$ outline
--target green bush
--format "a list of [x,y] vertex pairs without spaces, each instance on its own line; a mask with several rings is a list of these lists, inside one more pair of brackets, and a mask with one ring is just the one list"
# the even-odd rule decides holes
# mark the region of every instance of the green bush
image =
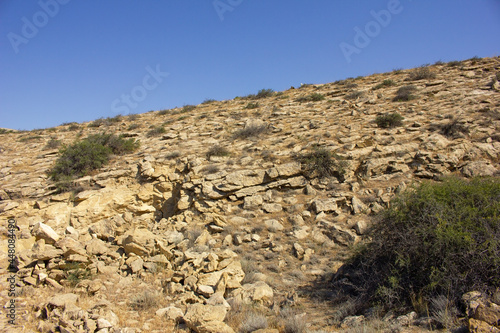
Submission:
[[238,130],[233,134],[233,138],[238,139],[236,138],[241,138],[246,139],[251,137],[255,137],[261,134],[264,134],[269,131],[268,126],[264,125],[252,125],[254,126],[249,126],[242,129]]
[[363,96],[365,94],[361,91],[355,91],[353,92],[352,92],[348,94],[347,94],[345,98],[350,100],[354,100],[359,98]]
[[60,155],[53,168],[49,170],[48,174],[60,189],[66,190],[70,183],[76,178],[84,176],[101,167],[109,161],[111,154],[124,154],[134,150],[140,145],[135,139],[127,139],[111,134],[98,134],[96,135],[91,135],[85,139],[76,142],[68,146],[64,146],[60,151]]
[[112,152],[111,148],[102,145],[88,140],[83,140],[63,148],[60,153],[60,156],[56,162],[55,166],[50,170],[49,174],[53,181],[61,181],[64,176],[79,177],[83,176],[107,163]]
[[18,140],[20,142],[26,142],[38,140],[43,138],[42,136],[38,135],[29,135],[24,137],[23,137]]
[[113,134],[96,134],[94,135],[90,135],[84,140],[91,142],[110,148],[113,154],[117,155],[121,155],[132,152],[139,147],[139,142],[131,138],[125,140],[123,136],[117,136]]
[[206,155],[207,159],[210,159],[211,156],[223,157],[228,156],[230,155],[230,151],[225,148],[225,147],[219,145],[215,145],[209,149]]
[[254,109],[259,107],[259,103],[255,103],[251,102],[247,104],[245,108],[246,109]]
[[257,99],[265,98],[270,97],[272,97],[275,93],[276,92],[272,89],[260,89],[255,97]]
[[59,148],[61,144],[61,140],[55,139],[56,138],[51,138],[47,143],[44,149],[48,150],[49,149],[54,149]]
[[402,120],[404,119],[399,113],[395,112],[393,113],[387,113],[382,115],[378,115],[375,120],[375,121],[378,126],[379,127],[384,128],[388,128],[400,126],[403,124]]
[[154,127],[146,133],[146,136],[149,137],[153,137],[158,136],[162,134],[166,133],[166,131],[164,127],[162,126],[157,126],[159,127]]
[[66,129],[69,131],[77,131],[79,128],[80,130],[80,128],[79,124],[75,123],[73,123]]
[[250,94],[246,96],[245,97],[245,98],[250,99],[260,99],[274,96],[275,95],[275,91],[272,89],[260,89],[257,94]]
[[205,99],[202,103],[203,104],[210,104],[216,102],[216,100],[214,99],[209,98]]
[[427,66],[422,66],[413,70],[409,75],[408,80],[413,81],[425,79],[434,79],[436,76],[436,74],[430,70],[431,69]]
[[316,176],[322,178],[330,177],[343,178],[345,174],[348,163],[336,154],[325,148],[319,147],[314,147],[312,151],[304,155],[298,156],[298,160],[302,163],[304,170],[309,177],[314,177]]
[[132,123],[134,124],[130,124],[128,128],[126,129],[130,131],[133,130],[137,129],[141,127],[141,125],[136,123]]
[[450,67],[456,67],[462,64],[462,62],[460,61],[451,61],[446,64]]
[[65,271],[66,279],[71,287],[75,287],[83,280],[92,279],[95,277],[92,273],[88,268],[83,265],[76,262],[72,262],[67,264],[63,268],[64,273]]
[[[385,211],[379,218],[369,236],[372,241],[354,255],[350,264],[342,269],[344,275],[338,276],[335,288],[353,293],[367,301],[407,310],[415,296],[421,297],[428,302],[433,298],[443,295],[457,305],[463,293],[473,290],[492,292],[500,286],[500,177],[466,179],[448,178],[439,183],[425,182],[413,190],[407,191],[391,204],[391,208]],[[346,275],[350,281],[341,281]]]
[[460,122],[456,119],[452,119],[447,123],[439,126],[441,134],[442,134],[448,137],[456,138],[469,133],[469,128],[462,123]]
[[325,96],[319,93],[313,93],[311,94],[306,96],[300,97],[295,100],[298,102],[315,102],[320,101],[325,99]]
[[402,101],[408,101],[412,100],[416,98],[416,96],[412,94],[418,89],[413,85],[408,85],[400,88],[398,90],[395,97],[394,97],[393,101],[399,102]]
[[387,87],[395,86],[396,84],[393,80],[389,79],[386,79],[381,83],[372,88],[372,90],[377,90],[382,88]]
[[179,112],[184,113],[185,113],[193,111],[193,110],[197,108],[196,107],[195,105],[184,105],[181,111]]

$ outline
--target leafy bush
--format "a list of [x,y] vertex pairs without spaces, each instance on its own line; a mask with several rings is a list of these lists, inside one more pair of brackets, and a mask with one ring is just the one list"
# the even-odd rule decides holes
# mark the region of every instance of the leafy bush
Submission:
[[79,124],[75,123],[71,123],[73,124],[69,125],[68,129],[66,130],[71,131],[75,131],[79,129],[80,129],[80,128]]
[[146,290],[135,295],[130,299],[129,306],[134,310],[138,311],[151,309],[152,307],[157,306],[159,298],[159,294],[158,293],[154,291]]
[[91,279],[93,278],[93,275],[91,271],[87,268],[75,262],[66,265],[63,270],[66,274],[66,279],[70,285],[70,286],[74,287],[78,285],[82,280]]
[[248,312],[246,313],[246,317],[239,328],[238,332],[241,333],[250,333],[260,329],[266,329],[268,326],[268,322],[266,317],[262,314],[255,312],[251,311],[253,312]]
[[259,107],[259,103],[255,103],[251,102],[247,104],[245,108],[246,109],[254,109]]
[[[445,295],[452,304],[457,304],[463,293],[472,290],[491,292],[500,286],[500,178],[475,178],[468,181],[456,178],[448,178],[439,183],[427,182],[411,191],[407,191],[392,203],[392,207],[380,216],[370,235],[371,241],[352,256],[351,263],[341,270],[348,275],[339,275],[334,283],[334,288],[361,297],[366,301],[399,307],[405,310],[411,305],[411,295],[420,295],[429,302],[434,296]],[[348,276],[351,281],[341,280]],[[448,303],[445,308],[452,309]]]
[[442,134],[448,137],[452,137],[455,138],[460,136],[463,134],[468,134],[470,129],[456,119],[452,119],[448,123],[438,126],[440,130],[441,134]]
[[270,97],[272,97],[275,93],[276,92],[272,89],[260,89],[255,97],[256,99],[260,99]]
[[394,97],[393,101],[408,101],[412,100],[416,98],[416,96],[412,94],[418,89],[413,85],[408,85],[400,88],[398,90],[395,97]]
[[139,114],[135,114],[131,113],[128,116],[128,120],[131,121],[135,121],[139,119],[140,119],[140,115]]
[[306,333],[306,322],[303,317],[297,314],[297,310],[287,307],[280,309],[279,320],[283,326],[283,333]]
[[51,178],[56,181],[60,180],[64,176],[74,176],[79,177],[83,176],[107,163],[112,152],[110,148],[87,140],[83,140],[66,147],[61,151],[61,155],[56,162],[55,166],[49,173]]
[[446,64],[450,67],[454,67],[458,66],[463,62],[459,61],[451,61]]
[[194,105],[184,105],[181,111],[181,113],[186,113],[194,110],[197,107]]
[[134,130],[140,128],[141,126],[140,124],[132,123],[134,124],[130,124],[127,130]]
[[88,125],[88,127],[95,128],[99,127],[105,124],[106,123],[105,119],[101,118],[100,118],[98,119],[97,119],[92,122]]
[[123,136],[117,136],[113,134],[96,134],[94,135],[89,135],[86,140],[90,142],[94,142],[97,144],[110,148],[113,154],[117,155],[121,155],[132,152],[139,147],[139,142],[131,138],[125,140]]
[[214,102],[217,102],[215,101],[217,100],[208,98],[206,99],[201,103],[204,104],[210,104]]
[[233,138],[242,138],[244,139],[257,136],[266,133],[268,130],[268,126],[264,125],[256,125],[252,126],[248,126],[235,132],[233,135]]
[[401,121],[404,119],[399,113],[395,112],[393,113],[387,113],[382,115],[378,115],[375,120],[375,121],[378,126],[378,127],[385,128],[389,128],[394,127],[401,126],[403,122]]
[[345,98],[351,100],[353,100],[358,99],[358,98],[363,96],[365,94],[361,91],[355,91],[353,92],[348,94]]
[[436,76],[436,74],[432,72],[428,66],[422,66],[413,70],[409,75],[408,80],[413,81],[425,79],[434,79]]
[[229,156],[231,152],[224,147],[219,145],[215,145],[209,149],[206,155],[208,160],[211,156],[215,156],[220,157]]
[[136,149],[140,145],[135,139],[127,139],[111,134],[99,134],[90,136],[85,139],[64,147],[60,151],[60,155],[53,168],[49,170],[48,174],[53,181],[58,182],[64,188],[68,183],[76,178],[84,176],[94,170],[98,169],[109,161],[111,154],[122,154],[130,152]]
[[23,137],[18,140],[20,142],[26,142],[38,140],[42,138],[42,136],[38,135],[29,135],[24,137]]
[[170,159],[175,159],[181,156],[181,153],[178,151],[174,151],[169,153],[165,156],[165,158]]
[[319,93],[313,93],[311,94],[306,96],[300,97],[295,100],[298,102],[315,102],[320,101],[325,99],[325,96]]
[[372,88],[374,90],[376,90],[380,89],[384,87],[388,87],[395,86],[396,84],[393,80],[389,79],[386,79],[381,83]]
[[204,173],[208,174],[212,174],[216,173],[220,171],[220,168],[216,165],[207,165],[209,166],[205,166],[201,171]]
[[166,133],[166,131],[164,127],[162,126],[156,126],[158,127],[154,127],[146,133],[146,136],[149,137],[153,137],[158,136],[162,134]]
[[43,149],[47,149],[46,150],[59,148],[61,144],[61,140],[56,140],[58,139],[51,138]]
[[331,177],[342,178],[345,174],[348,163],[336,154],[325,148],[319,147],[314,147],[312,152],[307,154],[298,156],[299,161],[301,162],[305,171],[310,178],[316,176],[322,178]]

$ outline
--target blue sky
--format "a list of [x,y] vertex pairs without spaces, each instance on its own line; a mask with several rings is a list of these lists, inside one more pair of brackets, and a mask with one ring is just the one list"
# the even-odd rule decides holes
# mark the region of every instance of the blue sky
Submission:
[[19,129],[47,128],[66,122],[82,122],[120,114],[138,113],[200,103],[207,98],[221,100],[254,93],[263,88],[271,88],[277,91],[305,83],[325,83],[347,78],[418,66],[427,63],[500,55],[500,0],[494,0],[361,0],[357,1],[323,0],[210,0],[118,1],[47,0],[33,1],[1,0],[0,8],[0,127]]

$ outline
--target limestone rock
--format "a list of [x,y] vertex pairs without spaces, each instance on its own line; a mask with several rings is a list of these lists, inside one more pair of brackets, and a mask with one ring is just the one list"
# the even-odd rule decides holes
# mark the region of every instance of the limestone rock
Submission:
[[280,204],[276,203],[264,203],[262,206],[262,208],[265,212],[270,213],[277,213],[282,211],[283,209],[283,208]]
[[494,175],[497,171],[497,170],[490,162],[484,161],[472,161],[474,162],[470,162],[463,166],[460,170],[463,175],[467,177],[482,176],[489,176]]
[[56,307],[64,308],[68,307],[72,305],[75,305],[79,297],[78,295],[71,293],[67,293],[69,294],[62,294],[54,296],[53,297],[49,299],[47,304]]
[[32,235],[36,237],[37,241],[39,239],[44,239],[46,243],[51,244],[52,244],[56,243],[59,239],[59,235],[49,226],[41,222],[39,222],[34,225],[32,232]]
[[150,252],[151,252],[155,245],[155,241],[156,237],[153,233],[146,229],[135,229],[132,231],[127,233],[125,237],[122,242],[122,246],[127,254],[134,253],[140,256],[149,256]]
[[110,250],[109,249],[103,241],[99,239],[93,239],[87,243],[86,248],[88,254],[91,255],[101,255],[106,253]]
[[282,224],[278,221],[274,219],[269,219],[264,222],[267,228],[270,232],[274,232],[283,230],[284,228]]
[[245,209],[255,209],[259,207],[259,206],[263,204],[263,200],[262,196],[258,195],[252,195],[254,196],[249,196],[244,198],[244,202],[243,207]]
[[322,212],[331,212],[336,210],[337,208],[337,202],[332,199],[324,200],[318,199],[316,199],[312,201],[311,206],[312,210],[317,214],[321,213]]
[[364,204],[361,200],[354,196],[353,196],[351,201],[352,205],[353,213],[355,214],[359,214],[365,212],[368,208],[368,206]]
[[221,305],[205,305],[198,303],[189,305],[186,312],[183,317],[188,327],[198,333],[234,333],[234,330],[228,326],[223,322],[227,313],[227,309]]
[[184,316],[184,314],[181,309],[178,308],[174,306],[168,306],[170,307],[163,308],[156,311],[156,315],[160,317],[161,317],[165,316],[168,320],[177,321]]
[[[252,284],[246,284],[242,286],[241,294],[241,298],[243,302],[250,304],[257,303],[267,306],[269,306],[273,304],[274,293],[271,287],[263,281],[258,281]],[[240,292],[236,291],[236,295]]]

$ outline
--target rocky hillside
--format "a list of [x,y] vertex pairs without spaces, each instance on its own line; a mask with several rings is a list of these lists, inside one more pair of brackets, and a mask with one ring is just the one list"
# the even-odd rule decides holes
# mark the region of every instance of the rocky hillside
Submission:
[[[259,94],[226,101],[207,101],[199,105],[105,119],[28,132],[0,131],[0,183],[1,249],[8,249],[9,219],[15,219],[17,272],[9,272],[2,263],[0,301],[7,306],[15,299],[15,326],[10,325],[5,315],[0,320],[0,327],[11,332],[250,332],[267,327],[259,332],[336,332],[350,325],[328,301],[332,293],[327,282],[347,258],[350,246],[362,240],[376,213],[388,206],[392,198],[414,183],[454,173],[465,177],[500,174],[500,57],[454,62],[315,85],[306,85],[277,93],[263,90]],[[58,146],[102,132],[118,134],[141,141],[138,151],[112,158],[108,164],[73,183],[73,192],[60,192],[46,174],[59,156]],[[407,332],[426,331],[425,325],[417,327],[419,321],[411,315],[390,319],[383,323]],[[15,276],[15,297],[9,294],[9,276]],[[8,262],[8,250],[0,252],[1,263]]]

